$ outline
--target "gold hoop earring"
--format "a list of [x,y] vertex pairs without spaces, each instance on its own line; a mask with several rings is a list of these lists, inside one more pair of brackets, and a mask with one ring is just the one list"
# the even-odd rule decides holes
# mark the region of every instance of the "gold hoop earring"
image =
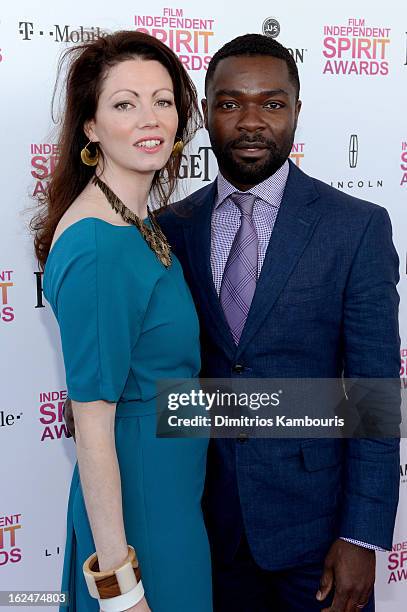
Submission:
[[179,139],[174,145],[172,151],[172,155],[176,156],[181,155],[184,148],[184,143],[182,139]]
[[90,152],[87,148],[92,141],[89,141],[86,146],[82,149],[80,153],[81,159],[84,164],[88,166],[96,166],[98,162],[99,158],[99,152],[96,144],[96,152],[94,156],[91,156]]

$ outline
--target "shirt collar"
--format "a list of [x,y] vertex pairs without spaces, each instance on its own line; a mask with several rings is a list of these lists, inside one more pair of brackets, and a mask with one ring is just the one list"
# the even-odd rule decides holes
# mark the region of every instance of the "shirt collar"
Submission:
[[[289,172],[289,163],[287,159],[284,164],[272,175],[249,190],[254,195],[270,205],[278,208],[281,203]],[[217,193],[215,201],[215,210],[233,193],[240,191],[234,186],[219,172],[217,178]]]

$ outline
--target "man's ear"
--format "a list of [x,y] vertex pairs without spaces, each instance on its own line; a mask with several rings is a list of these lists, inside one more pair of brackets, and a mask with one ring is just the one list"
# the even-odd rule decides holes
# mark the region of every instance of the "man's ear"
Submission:
[[208,129],[208,106],[207,101],[204,97],[201,101],[202,111],[203,111],[204,123],[205,128]]
[[299,115],[302,107],[302,103],[299,99],[296,103],[295,114],[295,128],[296,130],[297,126]]
[[94,142],[98,142],[99,140],[96,133],[95,128],[95,123],[93,119],[85,122],[84,125],[83,129],[86,136],[90,141]]
[[300,100],[298,100],[296,104],[296,119],[298,120],[299,115],[302,107],[302,101]]

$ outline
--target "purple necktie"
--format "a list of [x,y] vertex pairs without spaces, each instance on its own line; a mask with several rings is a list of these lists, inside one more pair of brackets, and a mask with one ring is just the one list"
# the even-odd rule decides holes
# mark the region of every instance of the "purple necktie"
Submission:
[[223,275],[220,291],[220,300],[235,343],[238,344],[248,315],[253,296],[255,292],[257,279],[258,245],[258,238],[253,220],[253,207],[256,196],[250,193],[244,193],[236,192],[229,197],[237,205],[241,212],[241,223],[232,245]]

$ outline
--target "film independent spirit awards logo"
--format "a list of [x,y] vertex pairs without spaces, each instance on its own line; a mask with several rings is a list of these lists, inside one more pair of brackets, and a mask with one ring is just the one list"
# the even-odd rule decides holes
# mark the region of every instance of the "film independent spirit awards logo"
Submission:
[[[262,28],[262,34],[271,38],[276,39],[279,35],[281,31],[281,26],[277,19],[273,17],[268,17],[263,21]],[[293,57],[296,63],[304,63],[304,56],[307,49],[303,48],[295,48],[287,47],[288,50]]]

